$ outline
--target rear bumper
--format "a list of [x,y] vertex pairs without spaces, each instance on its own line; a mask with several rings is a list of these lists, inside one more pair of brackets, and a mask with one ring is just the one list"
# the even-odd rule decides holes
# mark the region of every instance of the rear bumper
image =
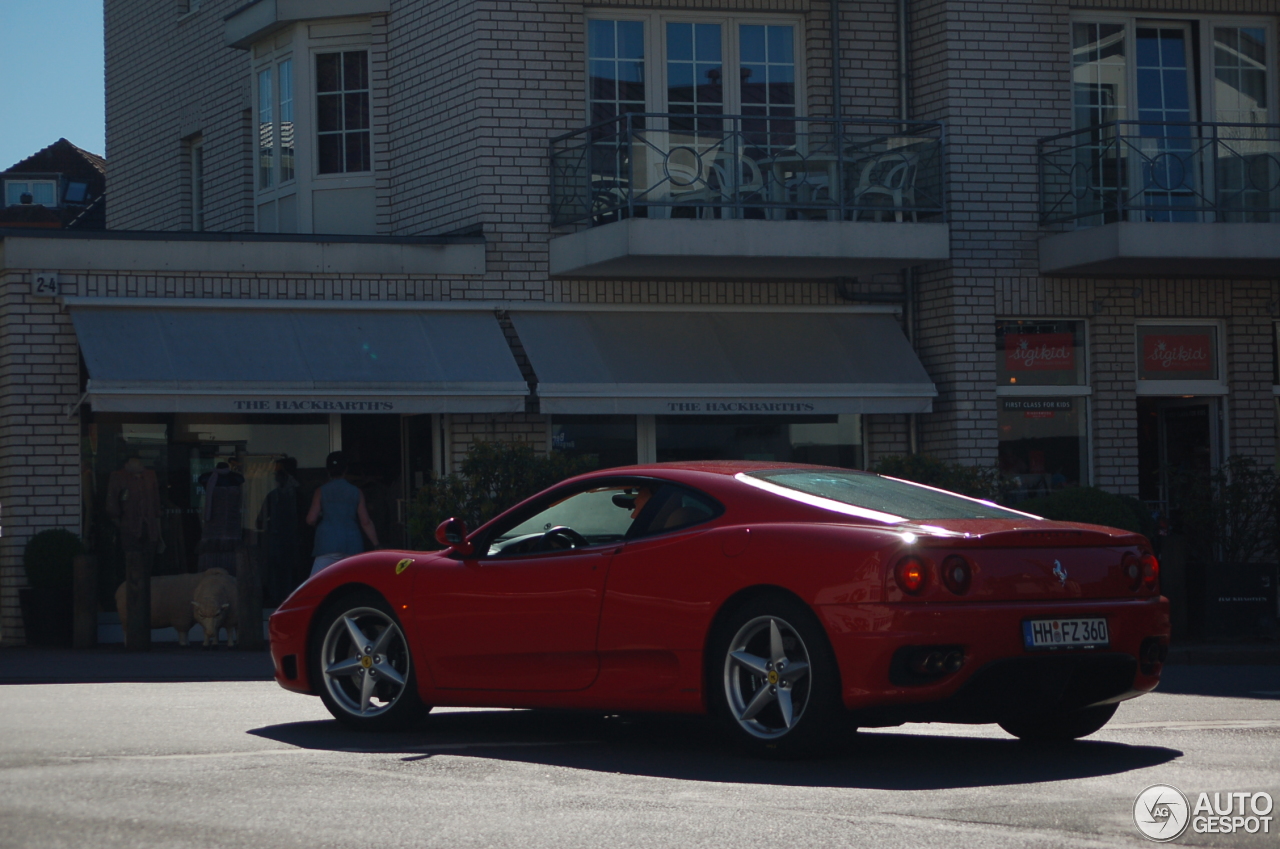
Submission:
[[[1162,664],[1150,662],[1153,641],[1167,650],[1169,631],[1168,602],[1162,598],[1132,600],[1078,602],[827,605],[817,608],[834,646],[841,673],[845,706],[856,712],[861,725],[890,725],[905,721],[992,722],[1027,710],[1057,712],[1138,696],[1157,687]],[[1109,646],[1094,650],[1027,651],[1022,644],[1022,621],[1029,618],[1106,616],[1110,633]],[[965,662],[958,671],[905,682],[900,672],[903,654],[917,646],[960,647]]]

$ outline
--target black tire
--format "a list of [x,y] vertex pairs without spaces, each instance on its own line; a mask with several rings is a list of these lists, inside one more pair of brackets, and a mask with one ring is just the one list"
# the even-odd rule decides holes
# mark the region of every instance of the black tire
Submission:
[[[838,669],[827,636],[810,608],[792,598],[779,594],[753,598],[724,618],[712,634],[705,666],[708,700],[714,718],[733,740],[753,754],[768,756],[790,756],[811,754],[830,747],[856,730],[849,722],[841,701]],[[780,638],[784,657],[780,664],[773,641]],[[797,675],[798,663],[807,664]],[[787,717],[784,704],[791,708]]]
[[[308,652],[308,666],[311,678],[326,707],[337,720],[354,729],[373,731],[399,730],[415,724],[430,710],[419,698],[415,670],[403,629],[391,606],[376,592],[365,590],[345,594],[325,605],[319,614],[312,632]],[[363,645],[358,645],[355,636],[356,630],[364,636]]]
[[1006,732],[1026,742],[1064,742],[1085,737],[1098,731],[1113,717],[1118,707],[1116,703],[1085,708],[1064,714],[1052,714],[1041,716],[1022,716],[1004,720],[998,723]]

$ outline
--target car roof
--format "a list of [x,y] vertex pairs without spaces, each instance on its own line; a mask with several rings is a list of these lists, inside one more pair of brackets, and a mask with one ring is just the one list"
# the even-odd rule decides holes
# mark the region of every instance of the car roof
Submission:
[[741,460],[713,460],[709,461],[683,461],[634,465],[594,471],[588,474],[595,476],[630,475],[652,474],[656,476],[685,472],[718,475],[731,477],[744,472],[797,469],[826,470],[857,474],[872,474],[852,469],[799,463]]

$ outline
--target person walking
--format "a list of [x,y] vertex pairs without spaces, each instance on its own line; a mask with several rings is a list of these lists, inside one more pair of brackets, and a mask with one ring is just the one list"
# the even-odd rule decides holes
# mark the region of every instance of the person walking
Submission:
[[377,533],[368,513],[364,496],[361,490],[346,480],[347,463],[341,450],[328,454],[325,465],[331,480],[316,490],[306,519],[307,523],[316,528],[311,576],[346,557],[364,552],[364,542],[361,536],[362,529],[376,549],[379,545]]

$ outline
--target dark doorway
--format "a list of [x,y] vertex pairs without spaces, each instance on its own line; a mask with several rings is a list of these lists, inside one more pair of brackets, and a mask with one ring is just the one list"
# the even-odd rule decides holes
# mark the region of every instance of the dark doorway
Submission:
[[1145,398],[1138,401],[1139,426],[1138,461],[1140,498],[1164,515],[1177,506],[1170,503],[1170,476],[1188,473],[1207,477],[1218,462],[1216,447],[1218,443],[1217,413],[1218,401],[1212,398]]
[[342,415],[342,449],[348,464],[348,479],[363,491],[370,517],[378,534],[380,546],[384,548],[401,548],[405,545],[404,528],[400,520],[397,501],[402,497],[401,417],[397,415]]
[[1206,480],[1219,461],[1218,398],[1140,398],[1138,402],[1139,425],[1138,444],[1139,497],[1150,509],[1157,522],[1157,535],[1151,540],[1161,561],[1161,590],[1170,600],[1173,629],[1177,639],[1188,633],[1201,633],[1204,591],[1204,566],[1192,555],[1184,528],[1184,512],[1178,498],[1192,480]]

